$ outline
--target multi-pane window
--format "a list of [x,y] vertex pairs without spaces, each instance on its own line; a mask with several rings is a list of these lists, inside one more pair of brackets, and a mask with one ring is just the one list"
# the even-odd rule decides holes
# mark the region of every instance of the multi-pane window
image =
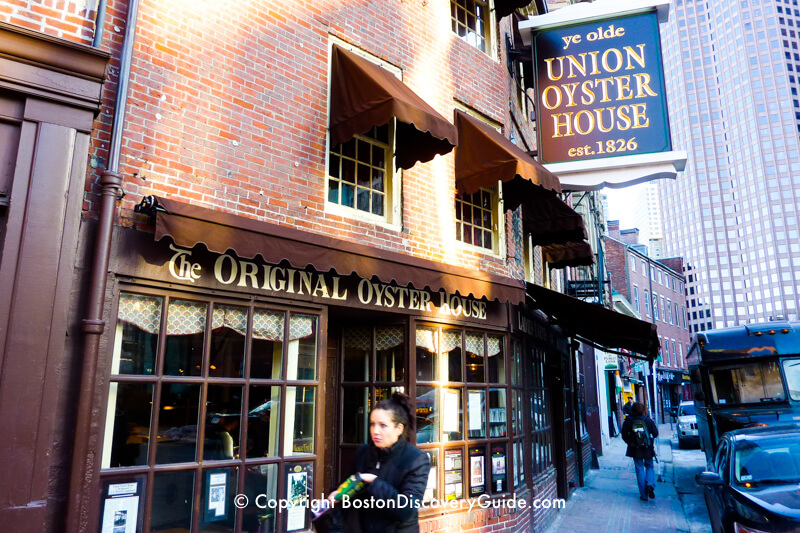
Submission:
[[644,293],[645,311],[645,315],[648,317],[652,316],[651,315],[650,306],[649,291],[645,290]]
[[483,0],[451,0],[451,15],[452,31],[471,45],[484,52],[488,52],[488,47],[490,31],[489,18],[490,8],[489,1]]
[[658,295],[654,294],[653,295],[652,297],[653,301],[653,315],[655,320],[657,320],[660,318],[659,311]]
[[332,147],[329,153],[328,202],[354,209],[360,212],[384,218],[391,209],[391,187],[393,151],[393,121],[385,125],[374,127],[364,135],[357,135],[348,141]]
[[633,301],[634,306],[634,310],[638,313],[640,312],[639,293],[638,287],[634,286],[633,289],[634,303]]
[[[176,294],[125,291],[120,294],[113,348],[101,472],[106,494],[132,487],[144,503],[144,531],[179,531],[262,532],[285,528],[288,514],[250,506],[238,511],[233,500],[237,493],[254,496],[265,493],[267,499],[289,498],[298,504],[294,517],[304,528],[310,526],[304,502],[311,490],[317,449],[315,430],[318,349],[317,340],[318,317],[304,312],[271,308],[254,303]],[[243,524],[237,529],[238,513]]]
[[505,341],[504,336],[475,331],[419,325],[416,330],[416,390],[417,444],[432,457],[433,469],[424,498],[447,500],[508,492],[509,453],[508,398]]
[[531,349],[530,368],[531,372],[529,381],[530,403],[531,412],[530,414],[532,427],[531,440],[532,473],[534,477],[542,473],[553,465],[552,426],[552,420],[550,410],[550,397],[545,378],[545,352],[538,349]]
[[460,241],[481,248],[494,250],[496,245],[495,231],[496,225],[496,204],[495,195],[491,190],[482,189],[472,194],[459,194],[455,201],[456,223],[456,238]]
[[514,439],[512,446],[513,462],[513,478],[514,487],[525,486],[525,475],[524,460],[526,447],[524,439],[525,433],[524,415],[526,408],[525,403],[526,399],[524,387],[523,354],[523,343],[518,340],[512,340],[512,347],[510,363],[512,389],[510,390],[511,398],[511,428]]

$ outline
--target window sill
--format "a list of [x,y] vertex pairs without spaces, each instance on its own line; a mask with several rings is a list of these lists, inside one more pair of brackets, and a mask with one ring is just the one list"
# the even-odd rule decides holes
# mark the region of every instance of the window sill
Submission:
[[[474,253],[479,253],[485,256],[501,260],[505,260],[505,254],[503,253],[469,244],[462,242],[464,241],[455,240],[457,244],[462,251],[466,251]],[[494,237],[497,238],[496,234]]]
[[326,201],[325,208],[325,213],[335,215],[347,219],[373,225],[394,232],[398,233],[402,232],[402,225],[388,222],[385,217],[381,217],[365,213],[353,208],[346,207]]

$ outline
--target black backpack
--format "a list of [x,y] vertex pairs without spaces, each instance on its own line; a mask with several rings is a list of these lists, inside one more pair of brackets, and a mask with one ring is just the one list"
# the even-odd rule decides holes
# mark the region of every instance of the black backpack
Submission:
[[643,417],[638,419],[633,419],[631,429],[633,447],[644,449],[649,448],[654,444],[648,428],[646,421]]

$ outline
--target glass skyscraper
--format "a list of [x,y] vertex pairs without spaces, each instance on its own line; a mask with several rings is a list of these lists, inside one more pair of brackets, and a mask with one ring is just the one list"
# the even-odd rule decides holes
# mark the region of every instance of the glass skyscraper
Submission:
[[689,152],[687,168],[676,180],[659,180],[666,257],[683,256],[686,264],[688,313],[693,332],[778,318],[797,319],[800,278],[800,237],[798,233],[798,206],[800,202],[799,107],[800,57],[798,47],[800,23],[799,0],[673,0],[669,21],[662,29],[664,63],[674,149]]

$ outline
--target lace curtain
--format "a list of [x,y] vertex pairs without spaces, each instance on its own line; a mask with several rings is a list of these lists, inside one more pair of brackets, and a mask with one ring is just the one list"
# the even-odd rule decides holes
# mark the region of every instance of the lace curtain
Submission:
[[[118,317],[119,321],[128,323],[151,334],[157,334],[160,328],[161,318],[162,298],[140,295],[123,293],[120,298]],[[188,335],[205,332],[208,303],[183,300],[172,300],[168,307],[167,335]],[[284,342],[284,313],[264,310],[255,310],[253,317],[252,336],[257,339]],[[243,335],[247,334],[247,309],[234,306],[220,305],[215,307],[212,316],[212,329],[226,327]],[[289,327],[289,340],[296,340],[314,335],[316,317],[301,315],[291,315]]]

